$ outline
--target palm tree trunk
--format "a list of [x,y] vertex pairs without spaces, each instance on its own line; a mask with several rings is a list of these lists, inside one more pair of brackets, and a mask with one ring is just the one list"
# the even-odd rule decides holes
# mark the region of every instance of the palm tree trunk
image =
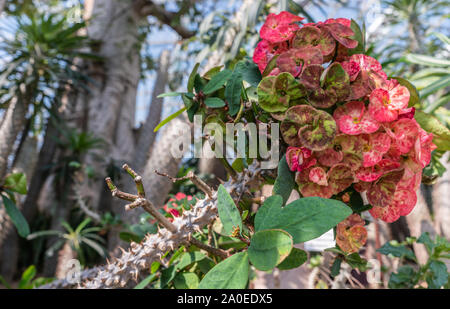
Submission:
[[98,210],[101,194],[106,189],[104,182],[106,167],[113,159],[120,160],[131,160],[135,145],[133,134],[136,91],[140,73],[139,60],[138,23],[140,18],[134,10],[133,2],[129,0],[96,0],[93,5],[91,22],[88,27],[88,34],[90,38],[99,41],[98,54],[105,60],[101,63],[94,63],[91,67],[91,76],[98,84],[92,86],[91,92],[86,99],[88,114],[87,131],[104,140],[105,146],[92,152],[86,156],[85,163],[97,173],[93,179],[86,179],[86,187],[90,187],[93,194],[87,197],[89,205],[94,209]]

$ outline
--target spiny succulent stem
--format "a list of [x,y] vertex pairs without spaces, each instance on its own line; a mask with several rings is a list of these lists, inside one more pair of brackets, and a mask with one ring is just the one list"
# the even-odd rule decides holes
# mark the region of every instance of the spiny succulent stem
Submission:
[[165,173],[159,172],[155,169],[155,173],[161,176],[167,177],[168,178],[173,182],[174,182],[187,179],[192,181],[192,182],[196,187],[202,191],[210,198],[212,198],[213,194],[213,189],[208,185],[201,179],[191,171],[189,171],[187,175],[183,177],[177,178],[178,177],[173,177]]

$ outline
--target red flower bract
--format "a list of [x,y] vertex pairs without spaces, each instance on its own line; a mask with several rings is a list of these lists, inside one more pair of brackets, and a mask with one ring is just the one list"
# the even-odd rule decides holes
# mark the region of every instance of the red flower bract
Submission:
[[358,214],[353,214],[337,225],[336,234],[336,243],[344,252],[349,253],[357,252],[367,241],[367,231],[364,226],[365,222]]
[[339,130],[343,133],[351,135],[356,135],[364,133],[368,134],[376,132],[379,128],[380,124],[367,113],[364,103],[361,101],[351,101],[342,106],[338,107],[334,112],[333,116],[338,126]]
[[277,15],[272,13],[268,15],[266,21],[260,30],[260,34],[261,38],[266,40],[272,43],[278,43],[283,42],[289,40],[293,37],[294,33],[300,27],[296,24],[293,23],[304,19],[287,12],[282,12]]
[[[273,57],[271,72],[266,72],[257,90],[259,107],[272,116],[272,120],[281,122],[280,129],[283,141],[287,146],[286,159],[290,170],[296,173],[295,178],[300,194],[305,197],[314,196],[325,198],[336,198],[350,203],[353,192],[365,192],[372,208],[370,212],[374,218],[392,222],[410,213],[416,204],[417,197],[415,193],[419,186],[423,169],[430,163],[431,153],[436,147],[433,143],[433,135],[424,131],[414,119],[415,109],[409,106],[410,92],[401,80],[388,79],[379,62],[370,56],[353,53],[360,43],[355,39],[356,25],[346,18],[329,19],[323,22],[296,25],[301,18],[286,12],[270,14],[260,32],[262,41],[256,47],[253,58],[262,73]],[[366,233],[362,219],[357,215],[353,215],[344,223],[338,224],[337,243],[346,252],[356,252],[365,241]]]
[[312,166],[316,164],[316,160],[315,158],[311,158],[312,152],[308,149],[304,147],[299,148],[297,147],[288,147],[286,154],[286,159],[289,167],[291,171],[297,171],[299,172]]

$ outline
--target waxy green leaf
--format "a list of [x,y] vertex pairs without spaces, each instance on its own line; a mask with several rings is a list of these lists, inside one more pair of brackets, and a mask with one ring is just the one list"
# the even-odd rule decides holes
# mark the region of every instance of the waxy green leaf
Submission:
[[26,194],[27,192],[27,183],[25,174],[21,173],[15,173],[8,175],[5,179],[5,181],[3,187],[12,191],[16,192],[20,194]]
[[274,113],[275,112],[283,112],[287,110],[291,104],[295,104],[296,101],[303,97],[306,93],[302,85],[298,83],[290,73],[284,72],[276,76],[270,76],[263,78],[259,85],[257,90],[260,107],[268,112]]
[[283,270],[287,270],[296,268],[300,266],[306,262],[307,260],[307,253],[304,251],[300,249],[294,247],[284,261],[280,263],[277,267],[278,269]]
[[242,220],[239,211],[236,206],[232,198],[223,185],[220,185],[218,189],[218,195],[217,199],[218,199],[217,205],[219,216],[223,226],[223,232],[227,235],[231,235],[238,227],[241,232],[242,230]]
[[198,286],[199,289],[242,289],[246,288],[249,277],[249,260],[247,252],[240,252],[224,260],[211,269],[205,276]]
[[200,63],[196,63],[192,71],[189,76],[188,81],[187,88],[188,92],[193,92],[195,79]]
[[295,244],[307,241],[318,237],[334,227],[350,215],[353,211],[342,202],[335,200],[316,197],[308,197],[299,199],[283,207],[282,207],[282,200],[281,196],[276,195],[268,198],[256,214],[255,221],[255,230],[258,231],[268,229],[281,229],[287,231],[293,238]]
[[204,86],[202,91],[207,95],[212,93],[220,89],[230,78],[232,74],[232,70],[226,69],[222,71],[213,76],[209,82]]
[[249,260],[257,269],[265,271],[270,270],[283,261],[289,254],[292,248],[293,244],[292,236],[285,231],[277,229],[270,229],[256,232],[252,237],[248,252]]
[[154,132],[156,132],[163,126],[172,120],[177,117],[185,111],[188,108],[184,107],[183,108],[169,116],[162,121],[155,127]]
[[206,100],[204,102],[206,106],[213,108],[217,108],[224,107],[226,105],[224,101],[222,99],[215,97],[209,97],[211,98],[206,98]]
[[284,155],[278,165],[278,172],[277,177],[274,184],[272,194],[275,195],[280,195],[283,199],[283,205],[286,203],[292,191],[296,185],[295,180],[294,173],[290,171],[289,167],[286,161],[286,157]]
[[0,196],[2,196],[3,206],[5,207],[6,211],[10,218],[13,223],[17,229],[18,233],[21,237],[27,237],[30,232],[29,226],[26,220],[22,214],[16,206],[13,201],[12,201],[7,197],[3,195]]

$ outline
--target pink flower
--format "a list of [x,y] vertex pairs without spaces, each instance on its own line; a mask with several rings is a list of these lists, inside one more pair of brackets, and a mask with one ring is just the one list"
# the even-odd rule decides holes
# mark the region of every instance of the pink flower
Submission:
[[325,198],[329,198],[343,191],[353,183],[354,179],[351,169],[347,166],[343,164],[337,164],[329,169],[325,176],[325,170],[321,167],[314,167],[297,173],[296,177],[296,181],[299,185],[299,192],[305,197],[311,197],[315,196]]
[[341,64],[344,69],[348,74],[350,78],[350,81],[354,81],[358,75],[360,71],[360,66],[358,62],[352,61],[343,61]]
[[327,175],[323,168],[319,167],[312,167],[314,168],[310,169],[309,176],[310,181],[312,181],[312,182],[322,186],[328,186]]
[[369,75],[373,75],[376,74],[383,78],[384,80],[388,79],[386,74],[382,69],[382,67],[380,63],[375,59],[369,56],[362,54],[353,54],[348,60],[348,62],[353,62],[358,64],[360,71],[364,72]]
[[316,164],[317,160],[312,157],[312,152],[308,148],[302,147],[300,148],[291,146],[287,148],[286,157],[287,163],[291,171],[295,171],[299,172],[308,168]]
[[406,108],[402,110],[399,111],[398,119],[402,119],[404,118],[409,119],[413,119],[415,114],[415,107],[409,107],[411,108]]
[[257,64],[259,69],[262,73],[271,59],[276,55],[287,51],[287,46],[285,43],[273,44],[265,40],[261,40],[257,45],[254,51],[253,57],[253,61]]
[[349,253],[357,252],[366,242],[368,233],[365,227],[364,228],[365,222],[358,214],[352,214],[346,219],[337,225],[336,232],[336,243],[344,252]]
[[185,198],[186,198],[186,194],[182,193],[183,192],[178,192],[177,194],[176,192],[175,199],[177,200],[181,200]]
[[351,101],[337,108],[334,112],[333,116],[341,132],[351,135],[356,135],[364,133],[368,134],[376,132],[379,128],[380,124],[375,120],[367,113],[365,111],[365,107],[364,102],[360,101]]
[[419,129],[420,127],[417,122],[413,119],[404,118],[398,120],[390,125],[385,127],[387,133],[391,136],[396,148],[401,154],[405,154],[409,152],[414,146],[419,133]]
[[[180,214],[178,210],[173,208],[169,208],[168,204],[164,205],[163,209],[173,217],[173,218],[181,216],[180,215]],[[174,219],[170,218],[168,219],[171,221]]]
[[410,95],[408,89],[400,84],[395,80],[389,80],[383,85],[379,88],[375,89],[370,95],[369,112],[374,119],[381,122],[391,122],[397,120],[400,111],[408,107],[409,99]]
[[386,222],[391,223],[397,220],[402,216],[408,215],[413,209],[416,204],[417,200],[417,196],[415,192],[416,191],[412,191],[400,189],[394,192],[392,201],[388,206],[384,207],[375,206],[371,209],[369,211],[374,218],[379,218]]
[[365,134],[360,136],[363,145],[362,148],[363,166],[366,167],[374,166],[375,165],[382,160],[383,155],[390,150],[391,140],[388,134],[384,133],[376,133],[368,135]]
[[377,180],[383,175],[387,173],[400,167],[400,162],[388,159],[381,159],[376,165],[368,167],[361,167],[356,171],[355,176],[361,181],[368,182],[372,182]]
[[287,72],[291,73],[295,78],[302,72],[302,68],[310,65],[315,64],[321,65],[323,61],[322,55],[320,51],[316,49],[302,48],[293,48],[281,54],[277,59],[277,65],[281,72]]
[[425,132],[419,125],[418,134],[414,146],[409,154],[410,158],[414,164],[416,162],[416,166],[415,171],[419,171],[425,167],[430,163],[431,159],[431,155],[432,151],[436,149],[436,145],[432,142],[433,138],[433,134]]
[[337,151],[332,148],[327,149],[319,152],[315,152],[315,156],[320,164],[327,167],[331,167],[339,163],[343,160],[344,155],[343,155],[342,151]]
[[331,18],[332,19],[328,19],[323,23],[326,24],[335,23],[339,23],[345,26],[350,27],[351,25],[351,20],[349,19],[343,18],[339,18],[335,19]]
[[293,23],[304,19],[285,11],[277,15],[272,13],[268,15],[266,21],[262,27],[260,31],[260,37],[272,43],[276,43],[283,42],[289,40],[293,37],[295,31],[299,29],[298,25]]
[[387,77],[378,61],[372,57],[361,54],[355,54],[346,60],[340,63],[349,75],[352,82],[351,85],[351,92],[350,99],[355,100],[370,94],[372,90],[383,84]]
[[[380,185],[374,186],[374,194],[368,194],[369,201],[375,206],[369,211],[374,218],[379,218],[384,221],[390,223],[398,220],[400,216],[406,216],[413,210],[417,202],[416,190],[419,188],[421,180],[421,171],[416,173],[407,167],[405,167],[401,179],[392,181],[388,178],[384,185],[382,181]],[[377,199],[373,200],[374,196],[384,196],[382,200]],[[391,189],[395,187],[395,191]],[[378,203],[379,200],[383,203]]]

